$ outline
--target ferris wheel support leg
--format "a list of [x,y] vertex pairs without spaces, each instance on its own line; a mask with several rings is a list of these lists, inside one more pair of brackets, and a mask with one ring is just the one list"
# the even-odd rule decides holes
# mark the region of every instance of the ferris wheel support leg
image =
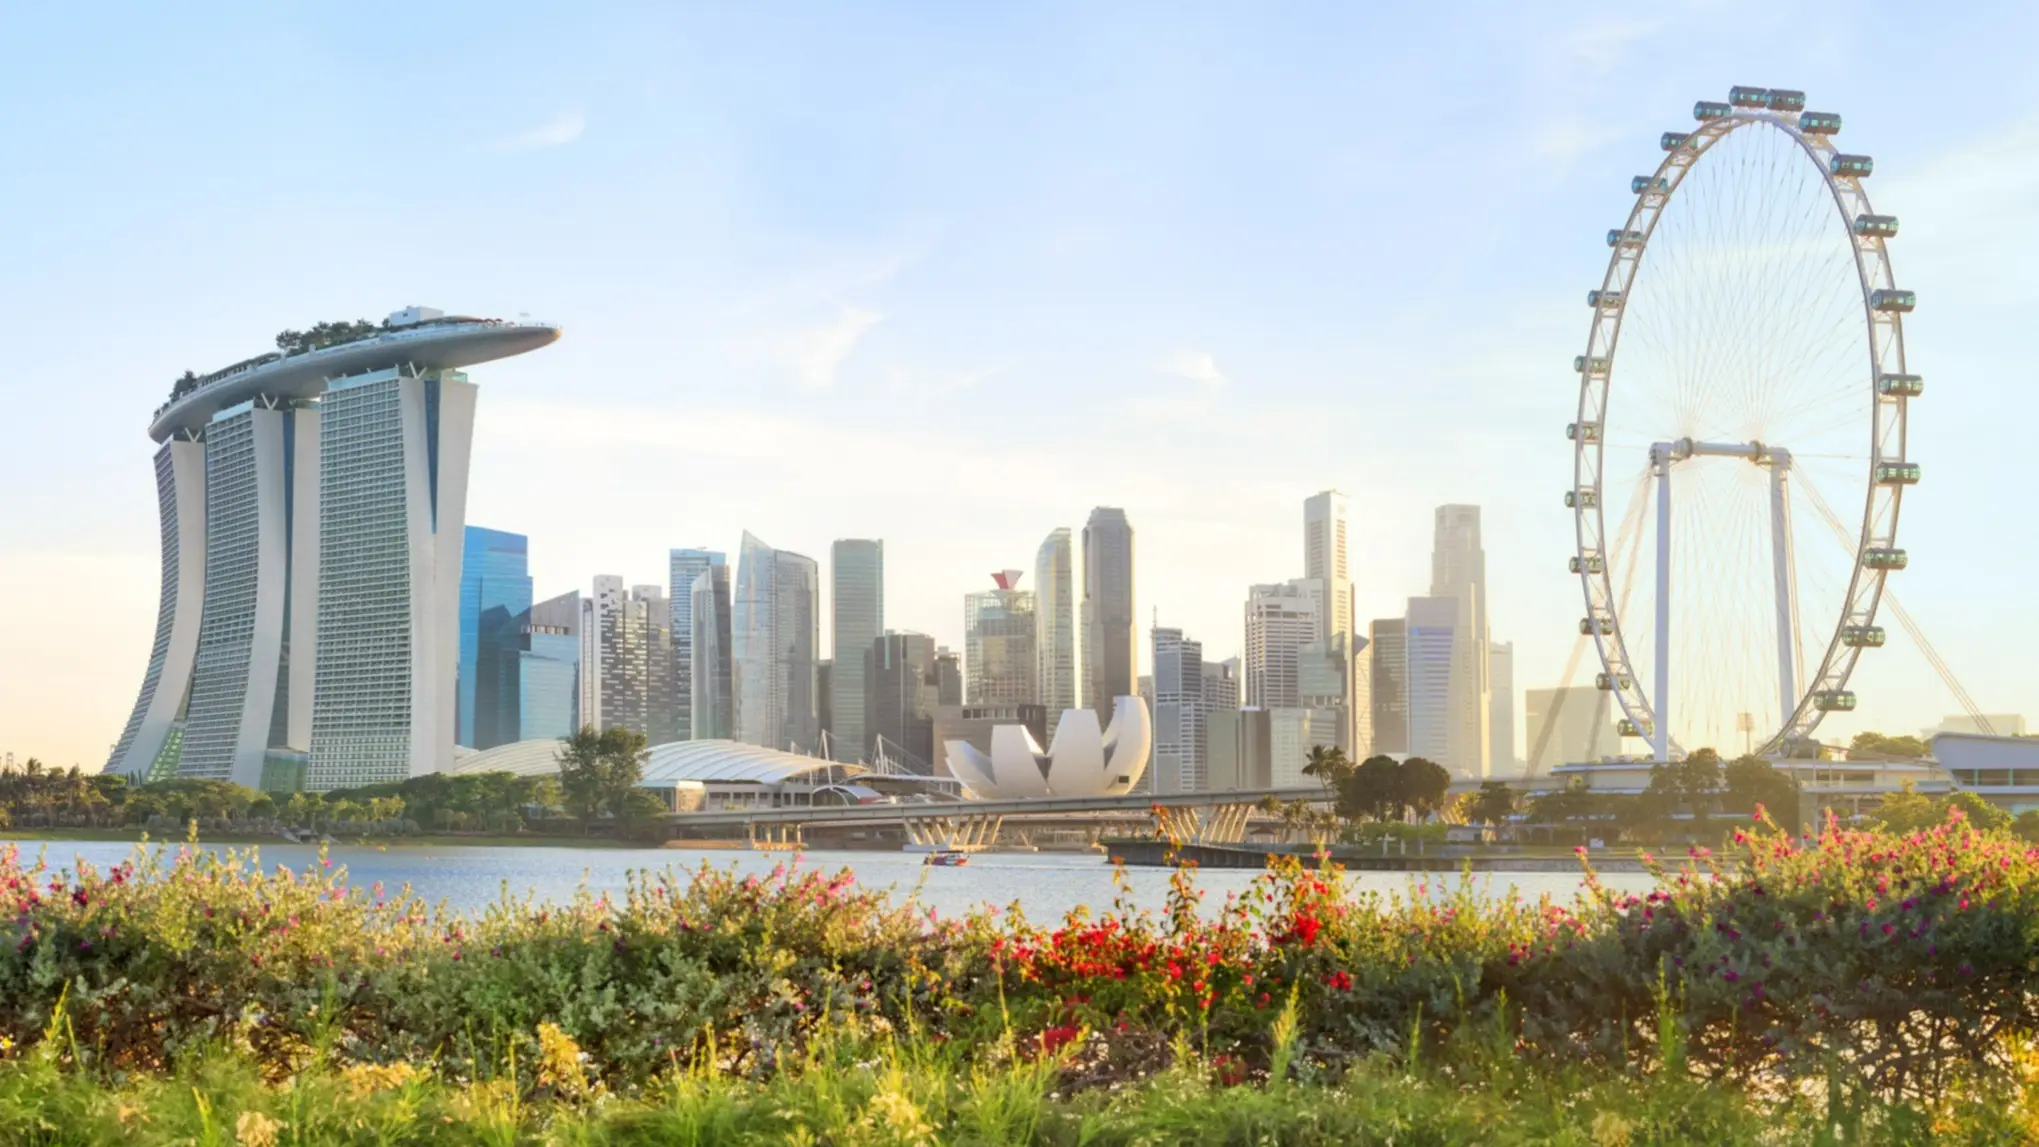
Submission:
[[1791,538],[1787,478],[1791,463],[1790,455],[1776,450],[1771,459],[1771,520],[1776,607],[1777,645],[1780,710],[1780,727],[1789,727],[1798,699],[1796,676],[1795,607],[1793,591]]
[[1657,556],[1657,583],[1655,628],[1654,725],[1651,731],[1655,761],[1669,761],[1670,695],[1670,649],[1669,645],[1671,578],[1671,473],[1672,459],[1668,449],[1660,449],[1656,457],[1658,486]]

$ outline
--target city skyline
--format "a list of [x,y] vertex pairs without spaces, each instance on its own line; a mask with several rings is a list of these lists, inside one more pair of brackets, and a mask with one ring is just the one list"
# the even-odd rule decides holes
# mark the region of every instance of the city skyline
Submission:
[[[1922,300],[1911,347],[1930,385],[1912,440],[1931,477],[1905,505],[1913,567],[1892,583],[1984,709],[2029,710],[2034,677],[2014,648],[1973,635],[2033,630],[2039,608],[2016,588],[2031,543],[1987,529],[2034,398],[2014,385],[2025,285],[2014,275],[2038,175],[2026,161],[2039,103],[1991,78],[2039,16],[1902,11],[1823,32],[1822,50],[1752,55],[1718,26],[1592,6],[1555,20],[1495,7],[1480,19],[1320,10],[1311,21],[1178,20],[1140,8],[1056,17],[1056,35],[1007,36],[982,13],[907,38],[899,12],[822,16],[761,69],[728,65],[773,32],[761,15],[570,15],[546,42],[577,45],[569,60],[527,68],[536,30],[423,13],[421,33],[477,33],[402,118],[281,58],[339,76],[388,58],[351,21],[321,13],[139,15],[135,40],[109,43],[91,91],[65,83],[65,59],[21,59],[0,80],[22,120],[16,171],[0,202],[29,228],[0,294],[15,319],[9,359],[34,440],[0,460],[0,750],[91,767],[119,737],[152,639],[159,559],[141,416],[179,369],[226,361],[276,328],[375,313],[394,296],[560,320],[573,335],[545,356],[489,368],[478,416],[469,519],[531,536],[538,593],[581,587],[601,569],[654,581],[666,548],[705,539],[730,549],[744,527],[817,556],[841,535],[887,538],[890,615],[960,648],[954,596],[988,569],[1025,565],[1042,535],[1100,503],[1124,506],[1141,531],[1135,600],[1228,654],[1241,589],[1288,571],[1296,500],[1333,486],[1352,499],[1357,617],[1390,617],[1427,586],[1429,515],[1442,503],[1483,506],[1494,631],[1514,641],[1517,690],[1558,685],[1579,614],[1565,510],[1567,372],[1626,184],[1700,97],[1745,80],[1795,85],[1848,117],[1847,138],[1878,157],[1877,202],[1906,220],[1898,267]],[[1926,728],[1957,707],[1901,631],[1853,682],[1863,709],[1821,733]],[[303,162],[294,123],[356,124],[320,140],[325,162],[356,169],[457,159],[475,180],[390,192],[247,179]],[[1958,57],[1928,102],[1896,98],[1871,61],[1883,36],[1901,36],[1930,62]],[[1378,104],[1412,82],[1452,94],[1445,133],[1331,110]],[[713,505],[653,515],[612,489],[722,489],[736,467],[767,476]],[[178,73],[236,63],[248,98],[229,102],[175,84]],[[1342,43],[1358,54],[1306,82],[1264,62]],[[1063,99],[1023,102],[1000,86],[1047,68],[1070,76]],[[10,14],[54,42],[83,42],[78,13]],[[1511,172],[1511,198],[1476,198],[1461,174],[1479,163]],[[159,177],[117,212],[78,188],[131,187],[144,160]],[[1342,426],[1341,448],[1280,449],[1317,424]],[[320,259],[294,259],[305,217],[323,219]],[[873,50],[869,72],[822,48],[846,36]],[[1999,539],[2000,560],[1957,561],[1980,535]],[[927,84],[885,64],[953,61]],[[82,619],[48,605],[58,594],[95,603]],[[817,84],[846,97],[808,119]],[[917,124],[909,147],[873,124]],[[709,61],[698,72],[651,66],[673,58]],[[1761,17],[1779,31],[1801,18],[1786,8]],[[815,192],[814,154],[838,174]],[[125,337],[95,336],[117,314]]]

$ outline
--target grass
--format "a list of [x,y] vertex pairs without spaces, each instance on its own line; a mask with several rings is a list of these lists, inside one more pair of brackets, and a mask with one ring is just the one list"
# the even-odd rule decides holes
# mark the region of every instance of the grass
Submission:
[[1570,1144],[1623,1147],[1651,1144],[1830,1144],[2023,1143],[2039,1128],[2027,1097],[2003,1095],[1934,1110],[1876,1102],[1758,1101],[1733,1088],[1665,1077],[1628,1078],[1588,1069],[1532,1070],[1505,1054],[1445,1071],[1362,1063],[1335,1085],[1305,1080],[1227,1084],[1226,1064],[1205,1062],[1184,1048],[1176,1064],[1120,1089],[1059,1093],[1071,1056],[971,1065],[932,1043],[835,1044],[812,1051],[806,1062],[763,1083],[682,1065],[637,1095],[611,1096],[576,1073],[570,1042],[547,1057],[553,1072],[535,1093],[520,1094],[501,1079],[455,1080],[406,1066],[311,1067],[277,1083],[228,1050],[193,1056],[170,1074],[105,1082],[62,1068],[63,1054],[41,1048],[0,1064],[0,1141],[8,1144],[260,1147],[375,1144],[522,1145],[747,1144],[926,1145],[1171,1145]]

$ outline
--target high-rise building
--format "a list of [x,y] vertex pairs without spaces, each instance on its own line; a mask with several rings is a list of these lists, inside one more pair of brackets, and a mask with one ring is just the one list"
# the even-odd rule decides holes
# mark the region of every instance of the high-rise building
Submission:
[[1301,657],[1303,648],[1318,640],[1320,631],[1321,584],[1313,579],[1293,579],[1287,583],[1251,586],[1245,608],[1244,694],[1246,706],[1262,708],[1301,708]]
[[833,658],[830,739],[833,759],[854,763],[868,760],[869,739],[864,727],[866,711],[864,677],[867,655],[884,629],[884,569],[882,540],[843,539],[833,542],[831,557],[832,650]]
[[932,638],[920,633],[889,631],[874,639],[865,652],[866,713],[862,724],[871,737],[873,761],[881,752],[888,761],[905,764],[910,770],[925,775],[939,775],[947,772],[934,745],[934,718],[940,702],[940,680],[937,668],[937,648]]
[[945,647],[938,647],[935,658],[938,705],[962,705],[964,697],[963,675],[960,655]]
[[526,615],[532,605],[532,581],[528,574],[528,540],[524,535],[471,526],[466,527],[461,579],[457,744],[481,750],[517,741],[520,733],[520,670]]
[[1157,627],[1152,630],[1154,751],[1152,791],[1161,793],[1206,791],[1207,783],[1205,675],[1200,642],[1185,638],[1181,629]]
[[665,744],[677,738],[677,725],[674,686],[675,670],[671,625],[672,609],[662,586],[638,585],[625,592],[623,579],[612,574],[595,577],[593,595],[582,600],[580,717],[583,723],[601,730],[620,728],[642,733],[650,744]]
[[1488,610],[1479,506],[1447,504],[1436,509],[1431,596],[1453,598],[1458,604],[1459,617],[1454,624],[1450,744],[1451,767],[1465,777],[1483,777],[1489,774],[1491,757],[1490,728],[1491,715]]
[[581,613],[579,592],[573,591],[532,605],[525,618],[519,654],[518,728],[514,740],[563,739],[577,731],[580,654],[579,627]]
[[1515,739],[1515,699],[1513,683],[1513,643],[1491,643],[1489,652],[1490,710],[1490,757],[1493,769],[1513,771],[1517,766]]
[[1404,635],[1404,689],[1406,698],[1409,754],[1426,758],[1463,777],[1473,771],[1453,758],[1456,736],[1463,723],[1456,705],[1453,687],[1463,616],[1460,598],[1431,596],[1408,599]]
[[1406,624],[1403,618],[1374,619],[1370,624],[1371,643],[1369,650],[1372,726],[1369,754],[1405,754],[1409,752],[1408,701],[1406,687]]
[[320,414],[314,403],[271,409],[243,406],[220,411],[204,429],[204,597],[193,674],[183,725],[177,775],[257,785],[270,747],[304,747],[312,701],[316,611],[303,607],[318,598],[319,539],[306,528],[318,523]]
[[695,732],[692,705],[695,691],[693,681],[694,652],[693,589],[702,573],[725,564],[724,553],[704,548],[670,550],[668,585],[671,615],[675,739],[693,739],[702,735]]
[[832,742],[835,719],[834,700],[834,661],[828,657],[818,661],[816,671],[816,695],[820,742],[815,754],[828,759],[836,759]]
[[1139,676],[1134,593],[1134,532],[1122,509],[1101,506],[1092,511],[1083,531],[1084,594],[1082,607],[1084,686],[1089,704],[1104,722],[1112,717],[1117,696],[1134,696]]
[[1241,688],[1239,659],[1235,657],[1218,662],[1206,661],[1202,662],[1204,684],[1203,689],[1204,703],[1207,711],[1236,710],[1241,707]]
[[1561,764],[1593,762],[1618,752],[1619,739],[1610,694],[1589,686],[1531,690],[1525,692],[1526,757],[1528,775],[1547,776],[1552,768]]
[[733,687],[731,586],[728,566],[718,561],[703,569],[692,584],[690,616],[693,631],[690,646],[690,731],[693,739],[729,739],[733,737]]
[[279,336],[277,350],[206,375],[181,377],[152,423],[162,530],[162,588],[156,634],[140,694],[107,767],[135,778],[202,776],[260,785],[272,749],[309,761],[303,783],[315,789],[401,778],[450,766],[456,730],[460,592],[467,470],[476,390],[456,368],[537,349],[559,337],[557,328],[455,317],[411,307],[380,324],[342,324]]
[[1037,619],[1035,594],[1019,588],[1022,571],[1010,569],[993,574],[994,588],[965,595],[965,645],[966,703],[973,705],[1014,705],[1038,703]]
[[1324,583],[1326,608],[1320,619],[1320,637],[1328,643],[1341,635],[1351,635],[1356,632],[1347,551],[1347,498],[1337,490],[1326,490],[1305,500],[1305,557],[1304,576]]
[[1301,706],[1311,712],[1310,725],[1314,745],[1336,746],[1354,759],[1363,759],[1365,748],[1356,738],[1354,667],[1356,660],[1351,648],[1354,638],[1348,634],[1338,634],[1328,642],[1320,638],[1310,641],[1297,651],[1297,690]]
[[1080,705],[1077,640],[1076,599],[1079,588],[1075,575],[1071,531],[1065,527],[1052,530],[1038,551],[1035,573],[1038,681],[1036,694],[1045,708],[1057,719],[1063,711]]
[[1274,708],[1265,710],[1268,730],[1268,779],[1271,787],[1290,788],[1311,784],[1312,779],[1303,775],[1302,768],[1308,763],[1310,750],[1322,741],[1313,735],[1311,712],[1302,708]]
[[732,606],[732,628],[735,740],[789,751],[818,752],[820,737],[817,691],[819,571],[811,557],[772,548],[747,532],[743,536]]
[[663,745],[680,739],[679,710],[676,683],[678,675],[673,625],[673,608],[664,587],[657,585],[633,586],[631,599],[634,612],[640,609],[645,651],[644,718],[643,730],[650,745]]

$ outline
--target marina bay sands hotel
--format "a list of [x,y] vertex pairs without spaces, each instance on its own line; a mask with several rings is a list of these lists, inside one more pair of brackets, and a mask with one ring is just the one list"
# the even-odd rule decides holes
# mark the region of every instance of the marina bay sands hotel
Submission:
[[161,524],[162,583],[157,628],[140,693],[106,769],[139,779],[214,778],[254,787],[321,790],[401,779],[450,767],[454,747],[458,616],[468,471],[477,390],[460,368],[543,348],[561,335],[555,326],[463,317],[412,306],[378,324],[337,323],[279,337],[280,350],[179,381],[151,424]]

